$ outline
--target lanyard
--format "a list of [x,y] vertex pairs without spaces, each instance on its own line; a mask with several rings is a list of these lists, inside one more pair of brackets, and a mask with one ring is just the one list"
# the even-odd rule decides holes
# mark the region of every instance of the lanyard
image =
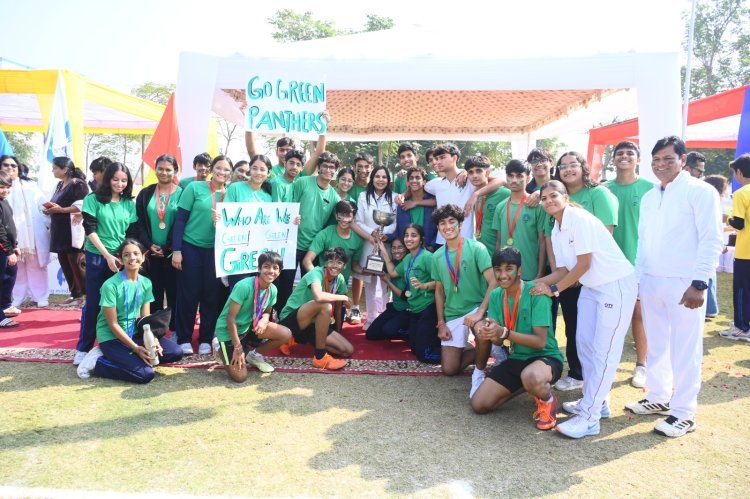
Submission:
[[[217,203],[215,195],[215,189],[212,181],[208,181],[211,194],[212,205],[214,210],[216,209],[216,205]],[[219,202],[223,202],[226,192],[227,191],[223,191],[220,200],[219,198]]]
[[138,275],[136,279],[136,288],[133,302],[134,312],[134,317],[131,319],[129,296],[128,298],[128,292],[127,277],[125,271],[121,271],[120,273],[123,283],[124,300],[125,310],[125,329],[128,336],[132,338],[135,329],[135,325],[139,310],[138,306],[140,299],[140,276]]
[[270,293],[270,287],[265,290],[260,290],[259,277],[256,275],[254,282],[254,301],[255,313],[253,319],[253,328],[255,329],[263,315],[263,311],[266,309]]
[[338,279],[337,277],[333,280],[332,287],[331,284],[328,269],[324,269],[324,279],[325,291],[332,294],[337,294]]
[[[520,299],[523,288],[523,281],[520,281],[519,285],[514,298],[513,313],[510,313],[508,301],[508,292],[504,293],[503,300],[503,317],[505,326],[510,330],[515,330],[517,321]],[[520,275],[520,267],[518,271]]]
[[488,195],[484,195],[482,201],[480,205],[476,211],[476,216],[475,225],[476,239],[479,239],[481,237],[482,225],[484,213],[485,205],[487,201]]
[[511,200],[509,197],[506,203],[506,219],[508,227],[508,232],[509,236],[507,242],[509,246],[513,244],[513,234],[515,230],[519,216],[521,212],[527,197],[525,194],[519,203],[512,225],[510,219]]
[[162,206],[161,201],[161,191],[160,186],[161,185],[157,184],[156,189],[156,207],[157,215],[160,222],[158,227],[162,230],[166,228],[165,217],[166,210],[171,196],[171,192],[166,193],[166,198]]
[[405,278],[405,291],[410,293],[406,295],[408,299],[411,293],[409,290],[410,286],[410,276],[412,268],[415,262],[416,262],[424,248],[421,246],[416,255],[412,258],[407,267]]
[[454,285],[454,291],[458,294],[458,288],[460,276],[460,262],[462,250],[464,239],[461,235],[460,238],[456,256],[456,265],[455,270],[452,265],[448,253],[448,246],[446,242],[445,249],[445,258],[447,265],[449,274]]

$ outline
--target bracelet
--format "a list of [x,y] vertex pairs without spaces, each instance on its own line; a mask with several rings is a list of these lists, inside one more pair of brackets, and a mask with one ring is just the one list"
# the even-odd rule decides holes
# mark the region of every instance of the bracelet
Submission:
[[446,326],[446,325],[445,321],[441,321],[443,320],[437,322],[436,328],[440,328],[442,326]]
[[505,331],[502,337],[501,338],[503,341],[507,339],[508,339],[509,335],[510,335],[511,331],[510,329],[506,327]]
[[139,346],[138,344],[134,344],[131,348],[131,351],[135,352],[138,348]]

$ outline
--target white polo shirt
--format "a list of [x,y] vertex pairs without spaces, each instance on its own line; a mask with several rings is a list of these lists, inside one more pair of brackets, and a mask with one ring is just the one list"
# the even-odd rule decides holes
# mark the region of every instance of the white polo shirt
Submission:
[[581,284],[588,287],[595,287],[618,280],[633,273],[634,269],[601,221],[584,209],[569,205],[564,210],[561,224],[556,221],[551,236],[554,255],[558,266],[565,267],[569,271],[573,269],[577,263],[577,255],[592,254],[591,266],[588,270],[580,279]]
[[[461,188],[456,184],[455,180],[452,182],[445,178],[438,178],[428,181],[423,189],[436,197],[437,208],[441,207],[448,204],[456,204],[462,211],[476,189],[468,180],[465,186]],[[464,221],[461,230],[461,235],[469,239],[474,239],[474,213],[472,212]],[[438,230],[436,241],[437,244],[444,244],[445,240]]]

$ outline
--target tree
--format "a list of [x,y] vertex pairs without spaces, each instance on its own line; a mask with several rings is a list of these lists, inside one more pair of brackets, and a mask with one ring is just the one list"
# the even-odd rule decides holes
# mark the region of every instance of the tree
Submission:
[[219,134],[225,141],[225,146],[223,149],[219,148],[221,154],[228,154],[229,147],[232,141],[239,137],[239,133],[242,130],[238,130],[238,125],[225,119],[219,115],[215,115],[214,117],[217,123],[217,130]]
[[[692,100],[712,95],[733,88],[750,83],[750,8],[745,0],[720,0],[708,1],[704,0],[697,4],[694,34],[693,57],[694,64],[691,74],[690,96]],[[682,71],[683,83],[685,76],[685,67]],[[685,19],[689,24],[689,12]],[[687,39],[683,45],[687,50]]]
[[18,160],[31,168],[37,163],[36,158],[36,148],[33,142],[34,138],[34,132],[7,132],[5,134],[8,142]]
[[269,23],[276,28],[272,35],[275,40],[282,42],[289,42],[325,38],[335,36],[343,33],[335,28],[333,21],[321,21],[317,20],[312,17],[312,12],[308,11],[301,14],[291,9],[283,9],[276,12],[272,17],[268,19]]
[[163,105],[167,104],[171,94],[175,91],[176,85],[174,84],[160,84],[153,82],[147,82],[131,90],[131,95]]
[[394,27],[394,20],[391,18],[380,16],[373,14],[366,14],[366,18],[367,18],[364,30],[362,30],[366,32],[370,32],[390,29]]

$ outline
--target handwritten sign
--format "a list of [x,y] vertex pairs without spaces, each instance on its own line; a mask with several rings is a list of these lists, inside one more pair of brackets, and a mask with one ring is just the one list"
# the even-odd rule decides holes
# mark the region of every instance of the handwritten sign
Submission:
[[258,258],[263,252],[274,251],[282,256],[284,268],[293,268],[295,264],[298,225],[294,224],[294,219],[299,215],[299,203],[271,203],[245,202],[241,203],[217,203],[217,209],[221,218],[216,224],[215,249],[215,267],[217,277],[258,272]]
[[327,124],[321,115],[326,108],[326,86],[322,77],[291,78],[284,75],[265,75],[255,74],[248,79],[247,94],[246,131],[273,134],[293,134],[308,138],[313,138],[326,133]]

